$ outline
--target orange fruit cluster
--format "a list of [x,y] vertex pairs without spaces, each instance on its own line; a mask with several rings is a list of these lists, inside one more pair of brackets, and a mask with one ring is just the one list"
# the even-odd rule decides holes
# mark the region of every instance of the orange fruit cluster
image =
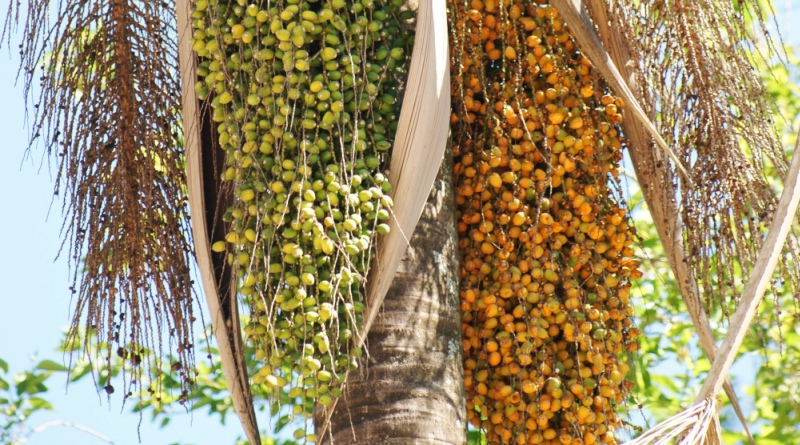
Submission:
[[622,101],[614,96],[587,58],[580,53],[566,25],[547,1],[452,0],[453,102],[453,127],[460,255],[464,372],[470,423],[484,431],[490,444],[539,444],[584,445],[616,443],[613,431],[622,425],[616,407],[625,400],[632,383],[626,379],[629,367],[621,361],[625,352],[636,351],[639,330],[632,325],[630,280],[640,276],[632,247],[635,237],[627,209],[615,192],[624,143],[620,130]]

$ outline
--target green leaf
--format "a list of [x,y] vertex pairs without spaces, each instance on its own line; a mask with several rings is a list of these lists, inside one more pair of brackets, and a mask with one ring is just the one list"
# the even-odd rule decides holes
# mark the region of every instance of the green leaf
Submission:
[[70,375],[70,382],[74,382],[80,379],[85,376],[90,372],[91,368],[87,366],[82,366],[84,367],[79,367],[74,370]]
[[486,438],[482,431],[474,430],[469,430],[468,433],[468,445],[486,445],[487,443]]
[[769,438],[761,436],[758,439],[758,444],[761,445],[785,445],[786,442],[785,442],[781,440],[776,440]]
[[68,368],[54,361],[50,360],[42,360],[36,367],[36,369],[50,371],[68,371]]
[[29,398],[29,403],[33,406],[34,410],[38,410],[42,409],[52,411],[54,410],[53,406],[49,402],[44,399],[36,397]]
[[[213,401],[213,399],[209,397],[203,397],[197,402],[196,402],[192,405],[191,410],[194,411],[204,406],[211,404]],[[213,405],[212,407],[212,412],[213,410]]]
[[8,363],[2,359],[0,359],[0,369],[7,373],[9,368],[8,365]]
[[17,394],[21,395],[24,393],[31,395],[47,391],[47,387],[42,383],[50,376],[47,373],[37,374],[26,373],[24,378],[17,383]]
[[656,247],[660,245],[660,239],[658,238],[651,238],[646,240],[645,240],[641,243],[643,247],[651,249]]
[[678,391],[678,388],[673,378],[667,376],[661,375],[655,374],[657,375],[651,375],[651,381],[653,381],[657,384],[672,391]]

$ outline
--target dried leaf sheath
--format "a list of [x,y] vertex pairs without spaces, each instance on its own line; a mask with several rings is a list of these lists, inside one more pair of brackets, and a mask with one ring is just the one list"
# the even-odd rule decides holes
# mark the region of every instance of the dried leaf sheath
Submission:
[[191,254],[185,197],[182,146],[179,116],[180,95],[173,4],[161,1],[98,0],[78,2],[68,1],[30,0],[24,30],[24,43],[21,47],[26,96],[34,105],[31,143],[43,136],[46,151],[57,159],[56,193],[66,193],[63,228],[74,273],[76,299],[73,326],[98,330],[97,341],[109,343],[101,357],[109,362],[113,352],[127,358],[133,365],[133,379],[124,380],[126,393],[152,361],[151,350],[159,357],[174,352],[173,369],[180,369],[184,385],[191,379],[186,370],[193,367],[191,324],[193,313],[189,263]]
[[192,221],[195,258],[219,354],[220,361],[230,392],[232,403],[248,439],[252,445],[260,445],[260,436],[254,410],[243,349],[237,297],[233,290],[236,284],[232,278],[232,267],[226,263],[224,254],[212,254],[211,243],[214,236],[223,236],[222,215],[232,197],[229,188],[221,187],[220,171],[224,163],[224,151],[215,143],[218,136],[211,137],[213,122],[208,114],[208,104],[200,103],[195,87],[197,76],[197,56],[192,47],[192,6],[190,0],[177,0],[175,4],[182,88],[182,103],[185,143],[187,196],[190,208],[196,217]]
[[447,17],[445,3],[441,0],[432,0],[423,4],[418,12],[415,45],[409,70],[409,84],[405,92],[404,106],[401,112],[392,160],[390,181],[395,187],[393,195],[395,199],[394,218],[390,219],[391,232],[380,244],[375,264],[376,270],[369,285],[369,309],[359,341],[363,342],[380,309],[384,298],[392,282],[425,205],[445,151],[449,126],[450,98],[447,81],[450,76],[448,61]]

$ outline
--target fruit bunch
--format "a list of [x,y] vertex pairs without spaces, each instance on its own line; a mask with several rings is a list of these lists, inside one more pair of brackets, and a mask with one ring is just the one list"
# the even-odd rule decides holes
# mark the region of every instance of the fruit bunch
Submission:
[[624,142],[620,131],[622,100],[616,98],[580,51],[555,9],[544,1],[451,0],[450,4],[453,62],[453,127],[460,255],[464,374],[471,424],[485,431],[490,444],[615,444],[614,430],[622,424],[616,412],[632,384],[625,378],[629,367],[620,360],[624,352],[636,350],[639,331],[631,325],[630,280],[640,275],[632,247],[635,236],[627,210],[615,191]]
[[[408,13],[399,11],[403,1],[288,0],[248,3],[243,0],[195,0],[193,45],[199,59],[197,93],[210,104],[220,147],[225,150],[227,167],[222,180],[231,182],[236,199],[224,216],[228,235],[212,244],[212,250],[225,253],[236,274],[237,290],[251,309],[250,323],[244,329],[261,362],[253,382],[287,392],[295,414],[310,416],[315,402],[328,406],[337,395],[345,372],[353,367],[360,352],[353,346],[364,305],[364,286],[376,235],[387,233],[392,202],[385,172],[399,112],[398,96],[407,73],[407,56],[413,37],[402,25]],[[314,441],[311,433],[304,439]]]

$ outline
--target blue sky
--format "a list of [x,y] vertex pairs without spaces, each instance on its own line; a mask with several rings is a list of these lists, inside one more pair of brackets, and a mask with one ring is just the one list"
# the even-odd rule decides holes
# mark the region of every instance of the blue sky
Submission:
[[[3,147],[0,151],[0,209],[4,210],[0,223],[0,250],[0,281],[5,285],[0,294],[3,309],[0,313],[0,357],[10,363],[13,372],[23,371],[34,363],[33,357],[61,360],[60,356],[53,351],[69,318],[69,284],[68,268],[65,258],[54,259],[60,245],[61,201],[53,199],[53,172],[43,157],[41,148],[25,153],[27,135],[21,84],[15,84],[18,59],[13,51],[4,48],[0,53],[0,133]],[[65,388],[64,382],[56,379],[47,397],[54,404],[55,412],[35,416],[30,422],[33,427],[52,420],[68,421],[86,426],[110,438],[118,445],[137,444],[138,415],[129,414],[127,406],[120,415],[120,398],[113,398],[110,405],[95,390],[90,380]],[[240,433],[238,422],[232,417],[226,426],[221,426],[217,418],[210,418],[203,413],[187,414],[177,413],[167,428],[161,429],[145,419],[141,426],[141,443],[148,445],[182,443],[231,445]],[[28,445],[93,445],[105,442],[73,429],[56,427],[31,436]],[[800,26],[790,26],[800,22],[800,6],[788,0],[777,0],[779,22],[785,41],[795,47],[800,41]],[[14,48],[19,36],[14,36]]]

